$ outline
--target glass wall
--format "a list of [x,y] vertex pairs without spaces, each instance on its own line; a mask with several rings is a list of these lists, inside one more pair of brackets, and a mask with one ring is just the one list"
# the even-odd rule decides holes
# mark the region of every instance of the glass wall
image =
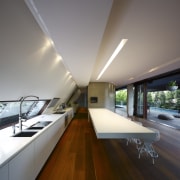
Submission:
[[[180,90],[178,87],[180,83],[180,76],[179,72],[174,74],[165,76],[154,79],[144,81],[141,83],[136,83],[135,86],[135,96],[134,111],[134,115],[149,120],[172,127],[178,129],[180,129]],[[176,88],[172,90],[168,86],[170,81],[171,82],[176,82]]]
[[127,89],[118,89],[120,90],[116,90],[115,104],[116,108],[115,106],[115,112],[123,116],[127,116]]
[[116,93],[116,99],[115,97],[116,103],[115,101],[116,107],[125,107],[127,104],[127,89],[119,89],[121,90],[117,90]]
[[180,78],[180,74],[176,74],[167,77],[156,79],[152,81],[147,84],[147,102],[149,106],[149,110],[147,112],[147,119],[167,126],[172,127],[176,129],[180,129],[180,89],[176,89],[172,90],[168,87],[169,82],[173,81],[172,80],[177,82],[177,86],[179,86]]

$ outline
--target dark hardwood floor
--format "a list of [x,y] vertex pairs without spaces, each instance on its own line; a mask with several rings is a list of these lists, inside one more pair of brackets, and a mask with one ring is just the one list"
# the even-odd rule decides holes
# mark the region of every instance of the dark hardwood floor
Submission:
[[161,135],[161,139],[153,145],[160,156],[155,160],[155,164],[153,165],[150,157],[146,156],[145,154],[141,156],[141,159],[138,159],[138,154],[135,145],[131,142],[127,147],[125,139],[117,140],[106,139],[108,140],[97,139],[92,126],[91,122],[88,121],[87,110],[83,109],[80,109],[71,122],[69,126],[59,141],[56,147],[38,176],[36,180],[124,180],[135,179],[139,180],[143,179],[150,180],[173,180],[180,179],[180,131],[175,130],[146,120],[142,120],[144,126],[154,127],[160,131]]

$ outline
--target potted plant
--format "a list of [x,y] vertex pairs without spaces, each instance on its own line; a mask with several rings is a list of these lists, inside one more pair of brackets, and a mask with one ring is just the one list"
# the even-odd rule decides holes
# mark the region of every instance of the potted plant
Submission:
[[178,86],[175,80],[174,81],[170,81],[167,86],[167,89],[170,91],[174,91],[178,89]]

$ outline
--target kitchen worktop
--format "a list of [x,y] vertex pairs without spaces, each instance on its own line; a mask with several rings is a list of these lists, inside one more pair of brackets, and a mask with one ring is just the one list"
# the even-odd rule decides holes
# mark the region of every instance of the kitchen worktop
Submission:
[[[62,114],[45,114],[37,116],[23,123],[26,127],[23,126],[23,130],[39,121],[52,121],[52,123],[51,123],[42,129],[37,132],[36,134],[31,137],[11,137],[13,136],[13,132],[12,127],[9,127],[4,129],[0,131],[0,167],[10,160],[19,153],[19,152],[33,141],[41,134],[54,124],[56,121],[57,120],[66,115],[66,113]],[[19,133],[18,128],[16,128],[16,133]]]

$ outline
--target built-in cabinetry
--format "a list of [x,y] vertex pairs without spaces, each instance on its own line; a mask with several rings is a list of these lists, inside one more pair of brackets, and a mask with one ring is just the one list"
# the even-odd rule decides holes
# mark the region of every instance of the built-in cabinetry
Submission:
[[5,164],[4,166],[0,168],[0,179],[5,180],[9,179],[8,178],[8,164]]
[[41,169],[43,165],[46,161],[48,157],[49,152],[49,148],[48,144],[49,142],[48,135],[48,131],[50,130],[48,130],[46,131],[37,138],[34,142],[34,155],[35,159],[34,157],[35,162],[34,163],[35,171],[35,175],[39,175],[38,174]]
[[31,143],[27,146],[17,155],[9,162],[9,180],[21,180],[25,179],[27,180],[31,180],[35,178],[34,169],[34,143]]
[[68,111],[65,117],[65,125],[64,123],[65,129],[67,127],[73,117],[74,116],[73,111]]
[[65,129],[63,125],[64,123],[64,116],[59,119],[61,120],[58,120],[49,128],[37,138],[34,142],[34,147],[35,165],[35,171],[36,177],[43,166],[49,156],[53,150],[59,139],[62,135]]
[[[3,180],[34,180],[37,176],[40,171],[60,138],[64,132],[72,118],[73,118],[73,110],[69,109],[65,114],[58,119],[54,121],[51,125],[44,130],[35,138],[29,143],[16,155],[8,162],[0,168],[0,179]],[[66,126],[64,126],[65,122],[65,118],[67,118],[67,122]]]

